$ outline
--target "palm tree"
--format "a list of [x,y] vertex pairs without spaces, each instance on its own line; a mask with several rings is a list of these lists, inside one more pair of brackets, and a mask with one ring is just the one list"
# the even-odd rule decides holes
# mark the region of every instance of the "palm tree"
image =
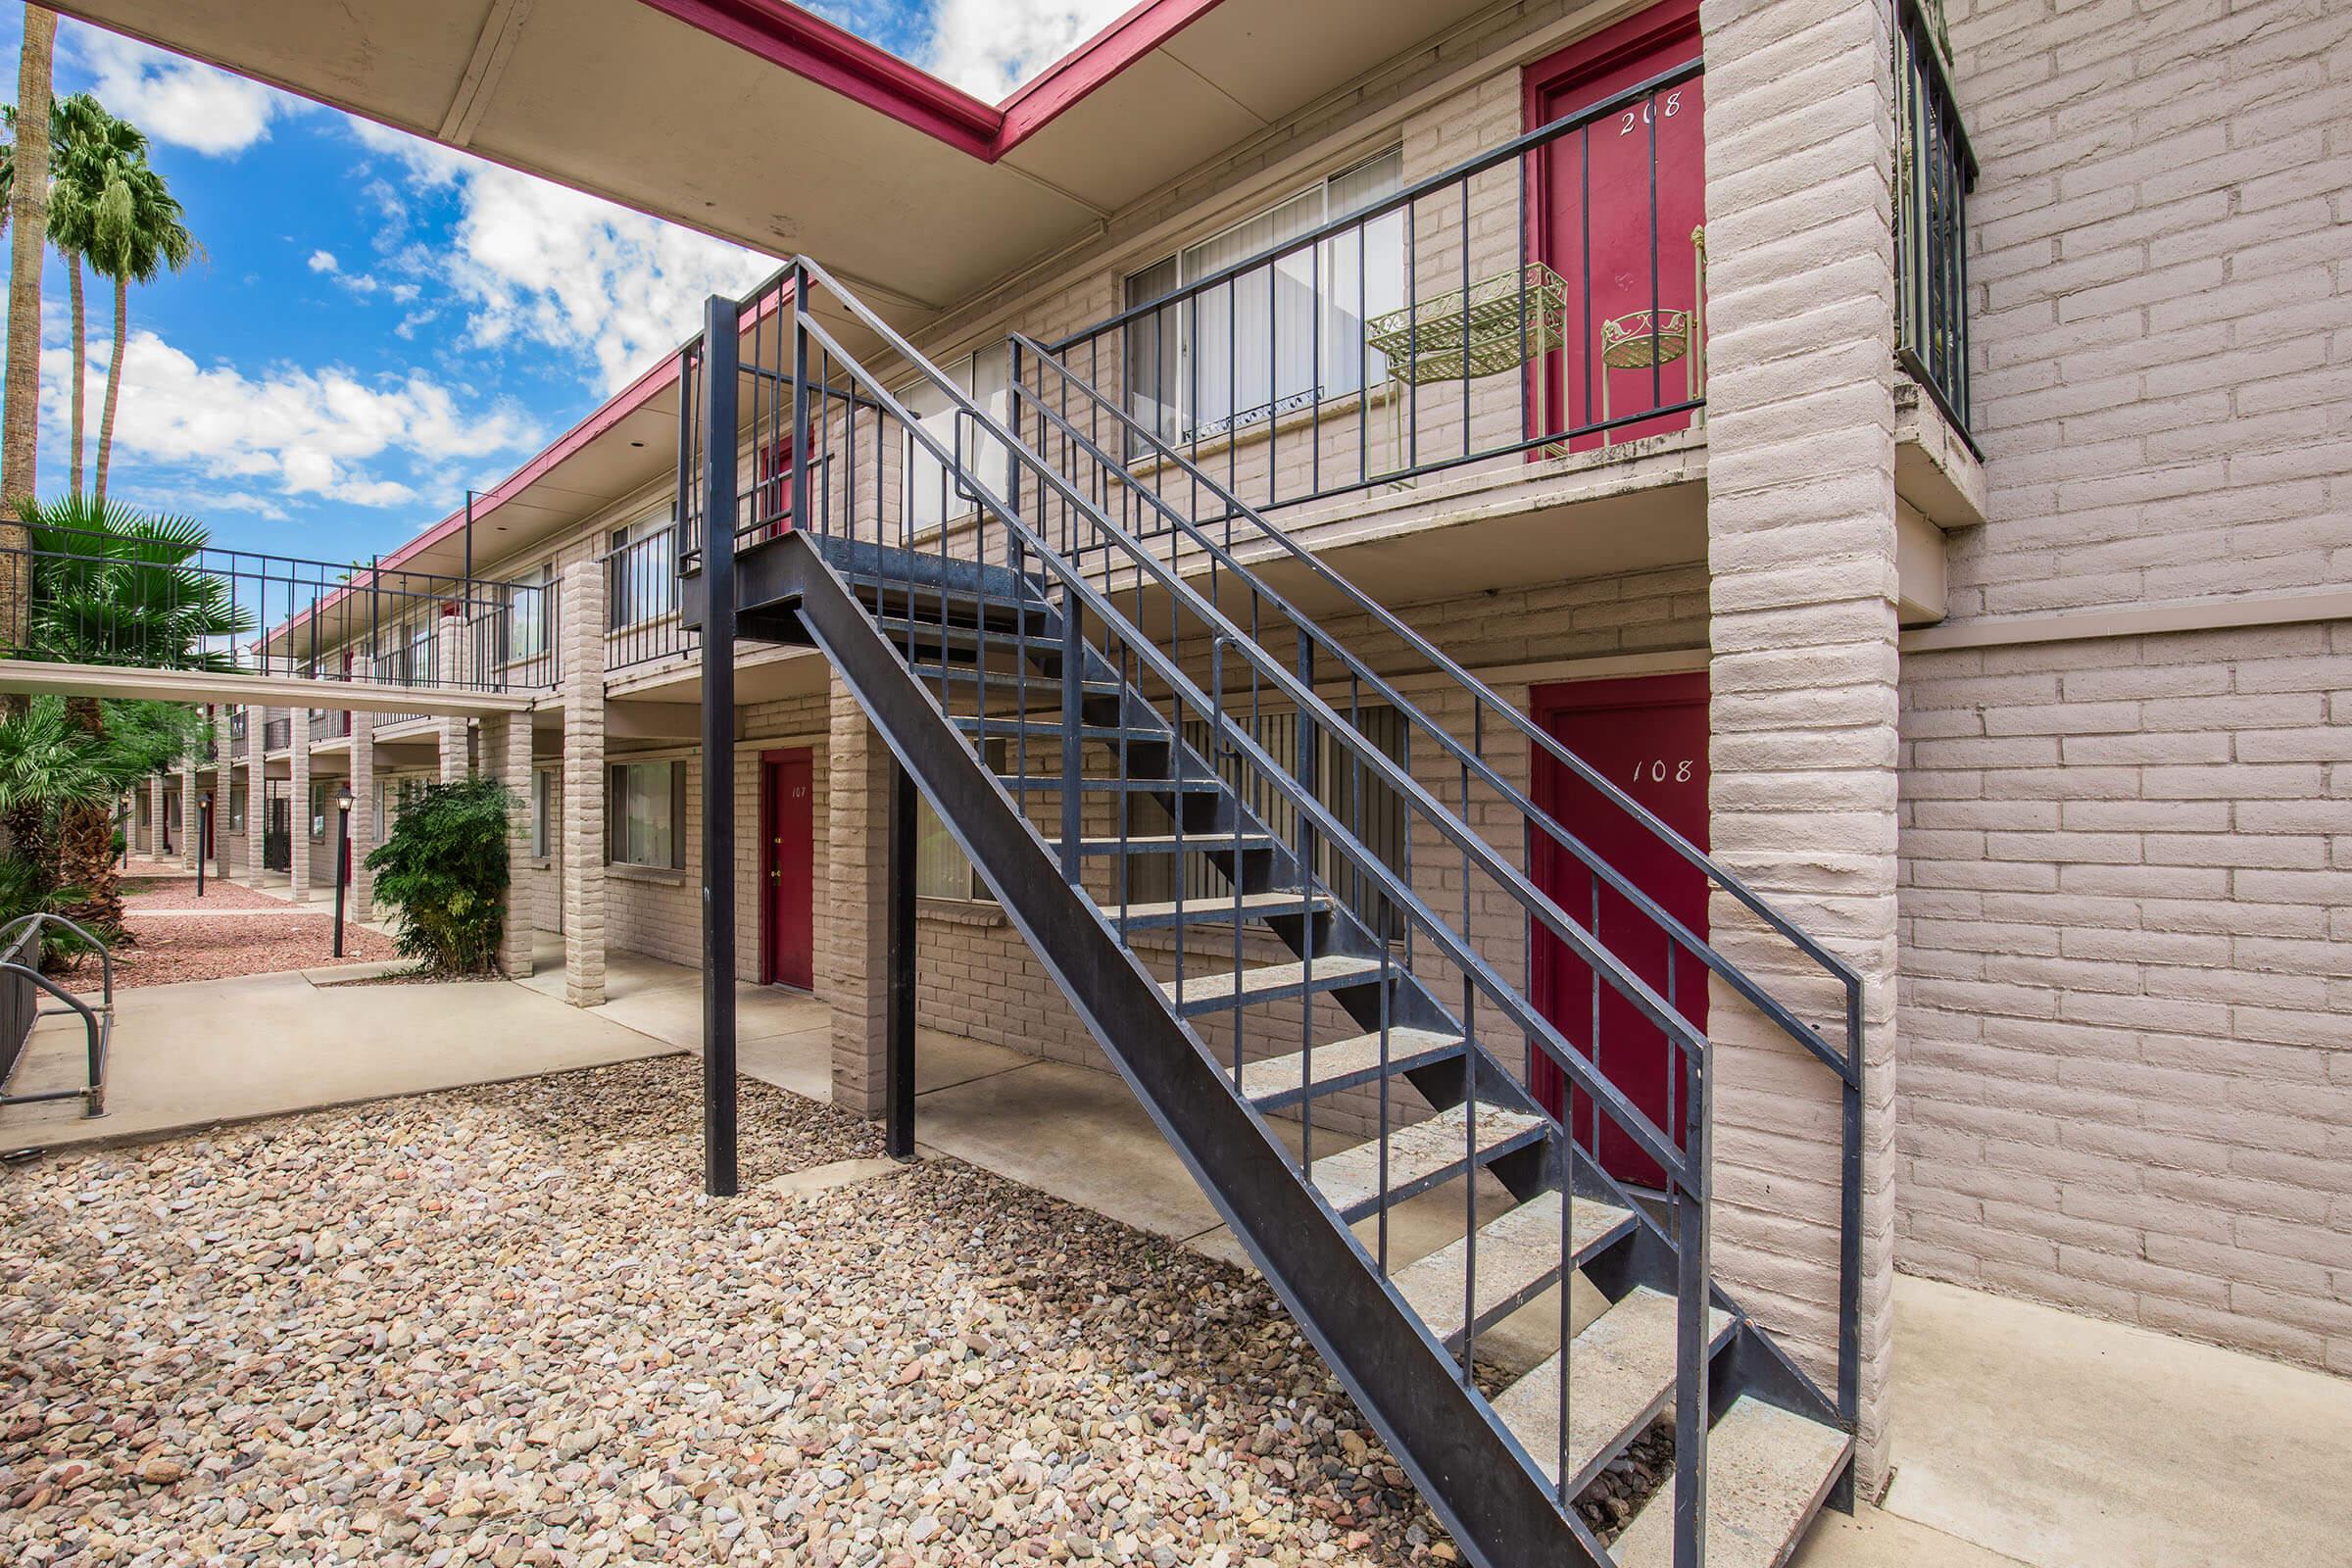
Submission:
[[97,241],[101,214],[128,210],[134,201],[128,185],[146,162],[148,138],[131,124],[110,114],[93,95],[83,91],[58,101],[52,115],[52,177],[46,233],[69,267],[73,363],[71,404],[72,466],[70,471],[71,494],[82,494],[85,416],[86,324],[82,270],[83,257]]
[[109,185],[97,205],[89,254],[93,270],[114,281],[115,329],[93,476],[93,495],[103,504],[127,334],[127,288],[131,282],[148,283],[163,270],[179,270],[198,255],[198,246],[183,222],[184,210],[170,193],[163,177],[142,160],[123,169],[121,183]]
[[[34,657],[71,662],[228,671],[235,669],[233,640],[254,630],[254,615],[235,604],[226,580],[202,568],[206,531],[191,518],[148,515],[110,503],[96,490],[89,496],[19,507],[31,540],[35,566],[26,647]],[[122,908],[108,806],[74,808],[63,814],[59,831],[61,877],[84,892],[68,915],[101,930],[120,929]],[[67,698],[66,715],[90,736],[102,735],[107,727],[97,699]],[[103,485],[103,434],[98,484]]]
[[21,120],[10,172],[10,211],[13,223],[5,379],[0,384],[0,647],[22,647],[25,633],[29,579],[24,531],[15,523],[10,509],[34,491],[37,457],[41,274],[46,225],[52,65],[57,17],[45,8],[26,5],[17,102]]

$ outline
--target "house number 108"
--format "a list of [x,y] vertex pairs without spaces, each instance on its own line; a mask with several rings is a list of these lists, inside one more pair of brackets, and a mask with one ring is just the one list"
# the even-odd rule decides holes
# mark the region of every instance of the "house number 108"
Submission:
[[1659,759],[1636,762],[1631,781],[1638,783],[1644,781],[1663,782],[1670,780],[1679,783],[1685,783],[1690,780],[1695,760],[1688,759],[1677,760]]

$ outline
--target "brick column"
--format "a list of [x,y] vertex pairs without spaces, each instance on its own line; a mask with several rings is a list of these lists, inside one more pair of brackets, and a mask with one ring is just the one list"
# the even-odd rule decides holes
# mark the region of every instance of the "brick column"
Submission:
[[182,866],[189,871],[195,870],[201,846],[198,828],[198,803],[197,765],[193,758],[182,761],[179,769],[180,789],[180,811],[179,856]]
[[307,707],[297,706],[289,710],[291,741],[290,866],[292,898],[298,904],[306,900],[311,880],[310,820],[311,762],[310,712]]
[[163,774],[159,772],[149,778],[150,806],[147,842],[144,852],[151,858],[160,858],[164,839],[166,788]]
[[246,858],[248,876],[253,885],[259,886],[263,877],[266,817],[265,765],[260,717],[267,710],[256,710],[249,713],[248,728],[246,837]]
[[[436,621],[436,678],[442,688],[464,690],[472,676],[462,617],[445,614]],[[467,720],[462,716],[443,716],[436,723],[439,739],[439,778],[442,783],[458,782],[468,776]]]
[[[1864,975],[1866,1014],[1858,1468],[1865,1495],[1884,1479],[1891,1317],[1897,621],[1893,411],[1893,285],[1888,180],[1893,158],[1888,0],[1701,0],[1707,58],[1708,514],[1712,650],[1711,845],[1716,857]],[[1712,990],[1715,1270],[1720,1281],[1834,1393],[1838,1321],[1840,1092],[1838,1078],[1717,983]],[[1715,942],[1834,1040],[1841,1040],[1840,992],[1720,895],[1710,913]]]
[[504,928],[499,959],[501,969],[511,978],[527,978],[532,972],[533,923],[532,902],[522,876],[529,852],[531,835],[531,800],[532,715],[528,711],[485,716],[480,724],[484,770],[511,792],[510,875],[504,901]]
[[607,932],[606,809],[605,580],[601,563],[586,559],[564,567],[559,629],[564,725],[563,919],[566,969],[566,998],[573,1005],[590,1006],[603,1003]]
[[372,731],[375,720],[373,712],[355,710],[351,716],[351,778],[354,803],[350,824],[352,864],[348,913],[355,923],[372,919],[372,872],[366,867],[367,855],[377,845],[376,803]]
[[228,823],[233,786],[233,765],[224,759],[215,765],[211,816],[214,847],[214,864],[211,875],[225,881],[229,875]]
[[832,1100],[835,1104],[873,1118],[884,1112],[886,973],[887,826],[892,756],[837,675],[831,681],[828,750],[827,906],[818,982],[832,1008]]

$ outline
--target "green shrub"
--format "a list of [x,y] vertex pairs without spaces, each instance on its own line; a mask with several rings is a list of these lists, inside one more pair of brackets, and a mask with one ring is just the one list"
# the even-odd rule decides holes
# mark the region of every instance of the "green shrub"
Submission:
[[397,948],[403,956],[416,958],[428,973],[468,976],[493,971],[503,931],[503,894],[509,883],[512,792],[494,779],[475,778],[454,783],[429,785],[401,811],[387,842],[368,856],[366,865],[375,873],[374,899],[399,909]]

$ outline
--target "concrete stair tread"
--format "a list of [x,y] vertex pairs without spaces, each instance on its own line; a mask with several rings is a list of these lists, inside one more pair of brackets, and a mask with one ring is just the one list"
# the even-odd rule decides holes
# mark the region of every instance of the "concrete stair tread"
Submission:
[[[1567,1465],[1572,1484],[1593,1464],[1620,1449],[1662,1406],[1676,1383],[1677,1301],[1673,1296],[1639,1286],[1586,1326],[1569,1345]],[[1526,1374],[1494,1400],[1494,1409],[1550,1481],[1559,1480],[1561,1355],[1555,1354]],[[1718,1308],[1711,1312],[1709,1344],[1712,1348],[1732,1327],[1731,1315]]]
[[[1392,1132],[1387,1141],[1385,1190],[1380,1140],[1376,1138],[1312,1162],[1309,1180],[1333,1206],[1351,1220],[1385,1195],[1392,1203],[1460,1168],[1470,1150],[1467,1103],[1451,1106],[1423,1121]],[[1548,1129],[1548,1118],[1482,1102],[1477,1107],[1476,1145],[1483,1161]]]
[[[1229,966],[1220,966],[1212,972],[1189,974],[1181,984],[1173,980],[1160,983],[1163,994],[1179,1006],[1188,1009],[1233,1002],[1236,991],[1236,972]],[[1302,961],[1247,967],[1240,971],[1240,991],[1245,1001],[1293,993],[1309,982],[1309,966]],[[1317,987],[1359,982],[1381,973],[1382,960],[1372,956],[1333,956],[1316,958],[1311,967],[1311,980]]]
[[[1229,895],[1161,902],[1131,902],[1122,906],[1114,899],[1098,906],[1104,917],[1115,923],[1123,918],[1132,924],[1167,924],[1179,921],[1195,925],[1233,921],[1237,901]],[[1239,899],[1239,907],[1245,923],[1275,915],[1293,915],[1329,908],[1330,898],[1318,893],[1293,891],[1250,893]]]
[[[1231,833],[1194,832],[1179,838],[1173,834],[1132,834],[1123,840],[1115,836],[1082,837],[1079,842],[1083,855],[1101,855],[1181,853],[1232,853],[1237,847],[1237,837]],[[1276,848],[1277,840],[1263,832],[1245,832],[1238,837],[1238,847],[1245,852]],[[1049,838],[1048,844],[1058,853],[1060,840]]]
[[[1303,1096],[1310,1085],[1319,1091],[1353,1080],[1383,1076],[1382,1036],[1370,1033],[1315,1046],[1311,1052],[1264,1058],[1244,1064],[1240,1085],[1244,1097],[1257,1103]],[[1389,1031],[1386,1062],[1389,1073],[1458,1053],[1463,1044],[1461,1035],[1394,1025]]]
[[[1476,1260],[1480,1318],[1484,1321],[1541,1292],[1560,1276],[1562,1250],[1562,1195],[1555,1190],[1543,1193],[1482,1226],[1477,1235]],[[1464,1331],[1464,1275],[1472,1256],[1468,1238],[1459,1239],[1396,1272],[1391,1281],[1438,1339],[1451,1344]],[[1630,1210],[1594,1200],[1577,1198],[1570,1208],[1567,1250],[1573,1265],[1635,1221]]]
[[[1802,1530],[1818,1508],[1847,1452],[1849,1441],[1841,1431],[1743,1395],[1733,1402],[1711,1429],[1707,1445],[1705,1561],[1709,1568],[1780,1568],[1793,1550]],[[1610,1548],[1618,1568],[1672,1568],[1674,1481],[1669,1477]]]

